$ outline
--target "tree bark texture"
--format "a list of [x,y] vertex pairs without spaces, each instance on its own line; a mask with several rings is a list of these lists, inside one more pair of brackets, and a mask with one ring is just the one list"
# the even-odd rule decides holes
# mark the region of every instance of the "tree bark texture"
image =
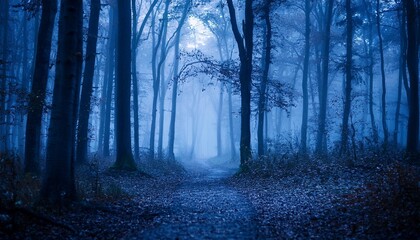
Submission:
[[323,43],[322,56],[322,78],[320,84],[320,105],[317,138],[316,147],[316,151],[318,154],[322,153],[326,153],[327,149],[326,142],[326,122],[327,110],[328,88],[329,66],[330,42],[332,18],[332,12],[334,1],[332,0],[328,0],[326,8],[326,18],[325,22]]
[[243,22],[243,38],[239,30],[237,23],[235,9],[232,0],[227,0],[229,11],[232,30],[239,49],[240,64],[241,63],[239,75],[241,99],[241,127],[240,150],[240,164],[242,169],[247,168],[248,162],[252,159],[251,148],[251,134],[250,127],[251,105],[252,60],[253,54],[253,36],[254,18],[252,6],[252,0],[245,0],[245,19]]
[[73,165],[72,161],[74,141],[74,119],[75,99],[78,77],[79,64],[82,60],[82,55],[79,48],[79,36],[83,33],[78,19],[82,17],[82,0],[62,0],[60,8],[60,14],[58,38],[58,44],[56,68],[50,124],[48,132],[46,167],[46,172],[42,183],[41,192],[41,198],[45,201],[52,204],[62,204],[63,201],[75,199],[75,189]]
[[271,41],[272,37],[272,29],[270,15],[270,1],[266,0],[264,4],[263,15],[264,21],[265,27],[264,25],[265,33],[264,40],[263,69],[261,82],[259,91],[258,110],[258,127],[257,131],[258,145],[258,153],[259,157],[263,156],[265,147],[264,125],[264,120],[266,109],[266,95],[267,89],[268,77],[271,61],[271,53],[272,45]]
[[43,111],[49,70],[49,65],[52,41],[52,37],[54,26],[55,18],[57,11],[57,0],[42,0],[42,12],[39,29],[39,33],[37,38],[36,51],[34,70],[32,81],[31,92],[29,96],[29,103],[26,128],[25,151],[25,173],[40,174],[40,161],[41,139],[41,128]]
[[86,51],[85,60],[85,64],[81,96],[80,104],[80,108],[78,129],[77,138],[78,138],[77,145],[77,163],[81,164],[87,162],[88,152],[88,147],[89,119],[91,108],[91,100],[93,89],[93,80],[95,67],[96,55],[96,50],[98,35],[99,17],[101,6],[100,0],[91,0],[90,13],[88,34]]
[[130,0],[121,0],[117,2],[118,34],[117,34],[116,57],[116,81],[115,94],[116,104],[115,102],[116,112],[116,161],[114,165],[115,168],[121,170],[136,170],[137,168],[132,154],[131,143],[130,103],[131,75],[131,15]]
[[104,133],[103,153],[104,157],[110,156],[110,139],[111,119],[111,115],[112,101],[114,89],[114,81],[115,59],[116,37],[118,28],[117,23],[117,19],[115,10],[115,6],[111,6],[110,13],[110,20],[111,24],[109,32],[109,43],[107,57],[107,67],[109,71],[107,83],[107,89],[105,107]]

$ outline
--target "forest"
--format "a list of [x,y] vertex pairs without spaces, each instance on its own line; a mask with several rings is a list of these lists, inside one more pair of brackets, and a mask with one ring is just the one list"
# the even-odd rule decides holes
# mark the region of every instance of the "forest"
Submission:
[[420,0],[42,0],[0,0],[0,239],[418,239],[420,235],[419,53],[420,37]]

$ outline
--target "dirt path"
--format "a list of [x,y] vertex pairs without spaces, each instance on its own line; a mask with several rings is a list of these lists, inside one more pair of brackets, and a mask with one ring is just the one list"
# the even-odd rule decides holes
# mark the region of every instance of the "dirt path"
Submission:
[[235,173],[233,169],[229,170],[217,168],[212,168],[205,171],[201,170],[198,174],[187,181],[175,192],[170,209],[166,215],[159,216],[155,221],[159,222],[156,228],[148,229],[131,238],[146,239],[248,239],[256,239],[256,233],[255,211],[249,201],[239,193],[224,183],[223,179]]

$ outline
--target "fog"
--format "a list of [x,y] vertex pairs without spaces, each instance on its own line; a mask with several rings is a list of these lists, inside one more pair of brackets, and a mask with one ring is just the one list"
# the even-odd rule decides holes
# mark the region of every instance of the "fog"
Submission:
[[419,86],[420,0],[299,0],[212,0],[0,0],[0,239],[343,239],[416,239],[420,235]]
[[[144,3],[134,0],[136,15],[132,15],[132,38],[137,44],[131,48],[136,74],[136,79],[131,78],[131,112],[130,116],[131,142],[141,148],[142,156],[134,156],[137,160],[148,158],[146,152],[155,152],[160,156],[168,154],[174,80],[178,77],[175,124],[174,153],[176,159],[206,159],[222,155],[230,159],[239,159],[241,128],[241,86],[239,80],[240,53],[232,28],[227,4],[220,2],[197,2],[191,7],[179,2],[170,3],[165,9],[165,2]],[[407,73],[401,74],[401,43],[399,5],[395,3],[384,3],[379,6],[385,11],[381,16],[380,36],[376,28],[378,24],[370,15],[376,6],[368,1],[356,1],[354,6],[366,6],[364,10],[353,10],[352,55],[353,67],[351,93],[350,125],[353,143],[358,142],[369,145],[381,143],[386,135],[393,136],[388,141],[396,148],[403,148],[407,142],[408,100]],[[303,2],[273,4],[271,11],[271,48],[264,114],[264,148],[268,151],[292,152],[299,149],[304,106],[302,85],[304,80],[305,11]],[[25,93],[29,93],[34,62],[36,27],[40,20],[40,12],[35,9],[23,10],[11,2],[22,21],[12,20],[7,26],[8,31],[1,36],[6,40],[4,48],[11,49],[16,38],[16,48],[26,44],[22,54],[14,55],[8,50],[3,53],[7,61],[28,62],[16,68],[3,64],[6,75],[14,77],[2,79],[6,84],[5,107],[3,115],[5,119],[2,149],[24,154],[25,102],[10,84],[14,84]],[[103,131],[106,99],[112,97],[109,133],[110,152],[113,156],[116,150],[115,137],[115,94],[105,90],[116,74],[112,47],[115,29],[112,22],[116,17],[114,1],[106,1],[100,11],[89,124],[88,155],[103,154]],[[346,46],[345,6],[341,3],[333,7],[330,33],[325,144],[325,151],[331,151],[338,147],[342,133],[342,119],[346,93],[346,73],[345,68]],[[327,13],[318,11],[326,8],[323,1],[319,1],[309,16],[308,97],[307,149],[314,152],[319,128],[319,114],[323,74],[322,63],[324,18]],[[262,9],[255,12],[253,41],[254,45],[250,119],[251,145],[253,156],[257,156],[258,138],[259,100],[264,63],[267,27],[264,23]],[[51,106],[55,68],[52,63],[47,84],[46,106]],[[45,114],[42,126],[41,153],[44,159],[47,142],[49,115]],[[56,57],[58,29],[54,27],[52,39],[51,64]],[[83,25],[87,27],[89,22],[90,5],[85,1]],[[22,30],[11,31],[14,25],[26,28],[23,40],[19,39]],[[243,6],[239,3],[237,13],[238,20],[243,18]],[[155,132],[154,149],[150,149],[151,130]],[[225,75],[223,66],[230,61],[229,74]],[[138,85],[137,95],[133,96],[134,84]],[[152,109],[154,94],[156,98],[156,110]],[[154,118],[152,112],[156,112],[155,127],[151,127]],[[384,46],[379,50],[379,35]],[[84,30],[84,41],[90,35]],[[178,62],[174,74],[174,59]],[[382,66],[385,80],[382,84]],[[175,57],[175,44],[179,49]],[[385,60],[382,65],[380,52]],[[154,84],[159,89],[154,93]],[[175,39],[179,31],[179,42]],[[135,115],[138,110],[138,123]],[[131,147],[137,153],[136,146]]]

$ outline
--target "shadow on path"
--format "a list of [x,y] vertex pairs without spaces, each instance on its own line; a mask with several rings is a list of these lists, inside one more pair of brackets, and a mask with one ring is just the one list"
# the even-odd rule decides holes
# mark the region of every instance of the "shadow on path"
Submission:
[[191,178],[181,185],[181,187],[175,192],[170,209],[167,214],[161,216],[156,219],[157,223],[156,227],[151,229],[147,229],[130,239],[239,239],[256,239],[256,230],[255,211],[249,201],[239,193],[225,184],[224,179],[234,174],[237,169],[233,168],[225,168],[206,165],[206,163],[200,166],[194,165],[186,166],[187,170],[193,173]]

